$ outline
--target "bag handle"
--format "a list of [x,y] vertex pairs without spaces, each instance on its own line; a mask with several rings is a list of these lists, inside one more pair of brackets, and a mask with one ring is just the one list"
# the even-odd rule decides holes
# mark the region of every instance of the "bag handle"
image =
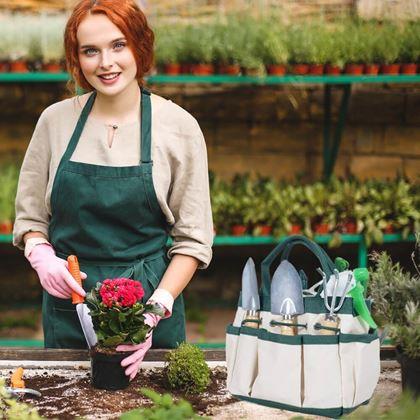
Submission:
[[[328,278],[332,275],[335,265],[327,254],[319,245],[302,235],[295,235],[289,237],[274,248],[266,258],[261,262],[262,293],[264,302],[270,302],[271,289],[270,282],[270,267],[276,257],[281,256],[281,260],[284,260],[288,258],[293,247],[297,245],[303,245],[313,253],[318,259],[321,265],[322,270],[325,272]],[[318,294],[322,291],[319,289]]]

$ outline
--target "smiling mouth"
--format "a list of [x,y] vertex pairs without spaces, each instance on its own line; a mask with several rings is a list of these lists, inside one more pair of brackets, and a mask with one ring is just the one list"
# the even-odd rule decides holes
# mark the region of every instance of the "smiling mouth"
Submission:
[[117,72],[119,73],[113,73],[105,75],[102,75],[98,76],[98,77],[105,80],[112,80],[118,77],[121,73]]

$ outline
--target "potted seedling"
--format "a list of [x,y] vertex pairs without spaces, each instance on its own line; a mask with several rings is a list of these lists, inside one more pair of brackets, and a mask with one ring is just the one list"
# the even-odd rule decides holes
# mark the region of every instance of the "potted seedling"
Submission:
[[265,68],[260,51],[261,31],[261,23],[255,20],[248,18],[243,18],[241,21],[241,28],[237,30],[240,36],[242,48],[240,49],[238,61],[244,73],[249,76],[255,76],[257,77],[265,75]]
[[401,32],[395,25],[391,24],[385,24],[381,29],[379,35],[381,39],[377,46],[378,50],[378,59],[381,66],[381,73],[384,74],[393,74],[391,75],[399,74],[400,65],[397,61],[400,55],[400,44]]
[[11,60],[10,65],[10,71],[17,73],[24,73],[29,72],[29,69],[27,60],[32,32],[32,30],[27,21],[24,17],[17,17],[13,19],[14,25],[8,29],[12,32],[13,45],[12,43],[11,47],[10,56]]
[[63,36],[65,24],[64,19],[58,16],[48,18],[48,25],[45,24],[41,32],[41,44],[43,64],[43,71],[54,73],[60,72],[62,70],[61,66],[61,62],[64,56],[64,41]]
[[261,28],[260,41],[260,53],[263,61],[267,69],[267,74],[272,75],[283,76],[286,72],[286,65],[288,61],[289,54],[287,48],[285,28],[276,21],[268,20]]
[[324,38],[324,43],[323,47],[324,51],[325,67],[325,73],[329,75],[340,75],[343,70],[345,60],[344,59],[343,36],[341,27],[336,26],[330,27],[332,28],[327,28]]
[[[304,196],[304,187],[300,185],[296,185],[283,183],[280,188],[281,192],[281,200],[284,210],[283,226],[286,233],[290,235],[297,234],[304,234],[308,236],[312,236],[312,233],[310,219],[311,218],[309,213],[306,200]],[[277,225],[275,231],[277,232],[278,228]]]
[[248,231],[248,220],[250,220],[250,212],[252,211],[253,195],[252,181],[249,174],[238,174],[234,176],[231,185],[231,192],[227,198],[228,208],[228,219],[230,223],[232,235],[237,236],[242,236]]
[[304,198],[306,201],[306,206],[311,218],[311,223],[312,231],[316,234],[322,235],[323,234],[328,234],[334,224],[334,208],[332,204],[332,196],[331,192],[326,184],[322,182],[317,182],[311,185],[306,185],[303,190],[304,194]]
[[309,65],[309,69],[308,73],[312,75],[322,75],[324,72],[324,65],[327,60],[327,51],[326,47],[328,40],[329,36],[325,28],[325,24],[315,23],[307,27],[308,35],[308,43],[307,60],[306,60]]
[[89,309],[98,342],[91,350],[91,358],[92,384],[95,388],[113,390],[126,388],[129,383],[129,377],[125,375],[125,369],[120,365],[121,361],[132,353],[116,351],[116,347],[121,344],[140,344],[146,340],[152,329],[145,321],[145,314],[150,313],[163,316],[163,309],[158,305],[146,304],[142,302],[144,291],[141,282],[125,278],[105,279],[102,283],[98,283],[86,296],[86,303]]
[[156,41],[155,45],[155,58],[158,69],[169,75],[178,75],[181,71],[181,67],[179,59],[180,55],[180,50],[182,43],[182,30],[180,26],[175,25],[171,26],[160,27],[155,30],[155,37]]
[[308,57],[311,53],[310,39],[307,27],[300,25],[294,25],[290,26],[287,35],[287,48],[289,52],[289,61],[291,65],[291,73],[298,75],[306,75],[309,71]]
[[229,219],[231,210],[230,206],[231,198],[231,194],[230,189],[227,183],[223,181],[218,178],[212,173],[210,173],[210,186],[213,221],[215,233],[220,235],[225,234],[230,234],[230,226]]
[[346,65],[345,66],[345,73],[352,75],[359,75],[363,74],[365,58],[365,45],[364,32],[360,30],[360,26],[353,23],[349,23],[345,25],[343,33],[343,54],[345,58]]
[[219,22],[219,23],[215,25],[214,32],[214,57],[215,61],[218,65],[218,71],[220,74],[235,75],[239,75],[241,70],[239,63],[240,49],[242,48],[240,36],[238,19],[229,18],[227,24]]
[[401,66],[401,74],[417,74],[417,64],[420,60],[420,26],[417,22],[407,24],[404,29],[402,34],[400,56],[399,58],[402,63]]
[[403,389],[410,390],[416,397],[420,395],[420,288],[420,235],[417,234],[416,248],[412,255],[415,271],[415,275],[403,270],[399,263],[394,264],[389,256],[384,251],[380,254],[373,254],[372,259],[375,265],[370,277],[369,290],[373,303],[373,312],[380,326],[388,328],[390,336],[396,346],[397,358],[401,365],[402,381]]
[[189,53],[192,65],[191,72],[195,75],[210,75],[214,73],[214,54],[213,31],[212,25],[208,25],[204,26],[192,26],[188,29]]
[[248,222],[253,228],[253,234],[257,236],[267,236],[271,234],[273,229],[273,225],[281,208],[277,207],[276,205],[278,201],[279,189],[276,183],[272,180],[270,178],[258,177],[253,187],[254,197],[248,215]]
[[10,64],[11,58],[11,53],[13,42],[13,38],[12,27],[10,19],[6,18],[1,22],[0,29],[0,72],[8,72]]

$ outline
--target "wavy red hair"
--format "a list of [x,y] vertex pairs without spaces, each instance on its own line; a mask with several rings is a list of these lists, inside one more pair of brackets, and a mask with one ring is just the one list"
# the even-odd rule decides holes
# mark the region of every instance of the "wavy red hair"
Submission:
[[144,74],[148,72],[152,66],[153,62],[153,54],[154,34],[150,27],[144,14],[133,0],[82,0],[75,6],[66,26],[64,36],[64,42],[67,70],[77,85],[87,91],[94,90],[85,78],[80,67],[78,55],[78,50],[77,31],[80,24],[85,17],[90,14],[104,14],[118,27],[127,39],[127,42],[133,53],[137,66],[137,73],[136,78],[141,86]]

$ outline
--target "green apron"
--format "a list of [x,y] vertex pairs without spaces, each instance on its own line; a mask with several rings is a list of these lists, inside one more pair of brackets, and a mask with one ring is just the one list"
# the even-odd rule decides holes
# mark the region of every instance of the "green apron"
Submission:
[[[137,166],[119,167],[95,165],[70,161],[96,97],[96,92],[92,93],[83,109],[67,148],[61,160],[54,180],[51,198],[52,214],[49,227],[49,239],[58,257],[65,259],[72,253],[78,257],[81,270],[88,274],[83,286],[86,291],[91,290],[97,283],[109,278],[125,277],[140,281],[145,291],[143,302],[147,301],[157,287],[169,264],[169,260],[166,254],[166,245],[168,238],[168,225],[157,200],[152,178],[151,141],[151,108],[150,93],[142,88],[141,101],[141,163]],[[58,299],[44,291],[43,300],[43,323],[45,348],[87,348],[76,311],[70,300]],[[160,322],[154,331],[152,348],[174,348],[185,340],[185,315],[183,299],[182,294],[175,300],[172,316]]]

